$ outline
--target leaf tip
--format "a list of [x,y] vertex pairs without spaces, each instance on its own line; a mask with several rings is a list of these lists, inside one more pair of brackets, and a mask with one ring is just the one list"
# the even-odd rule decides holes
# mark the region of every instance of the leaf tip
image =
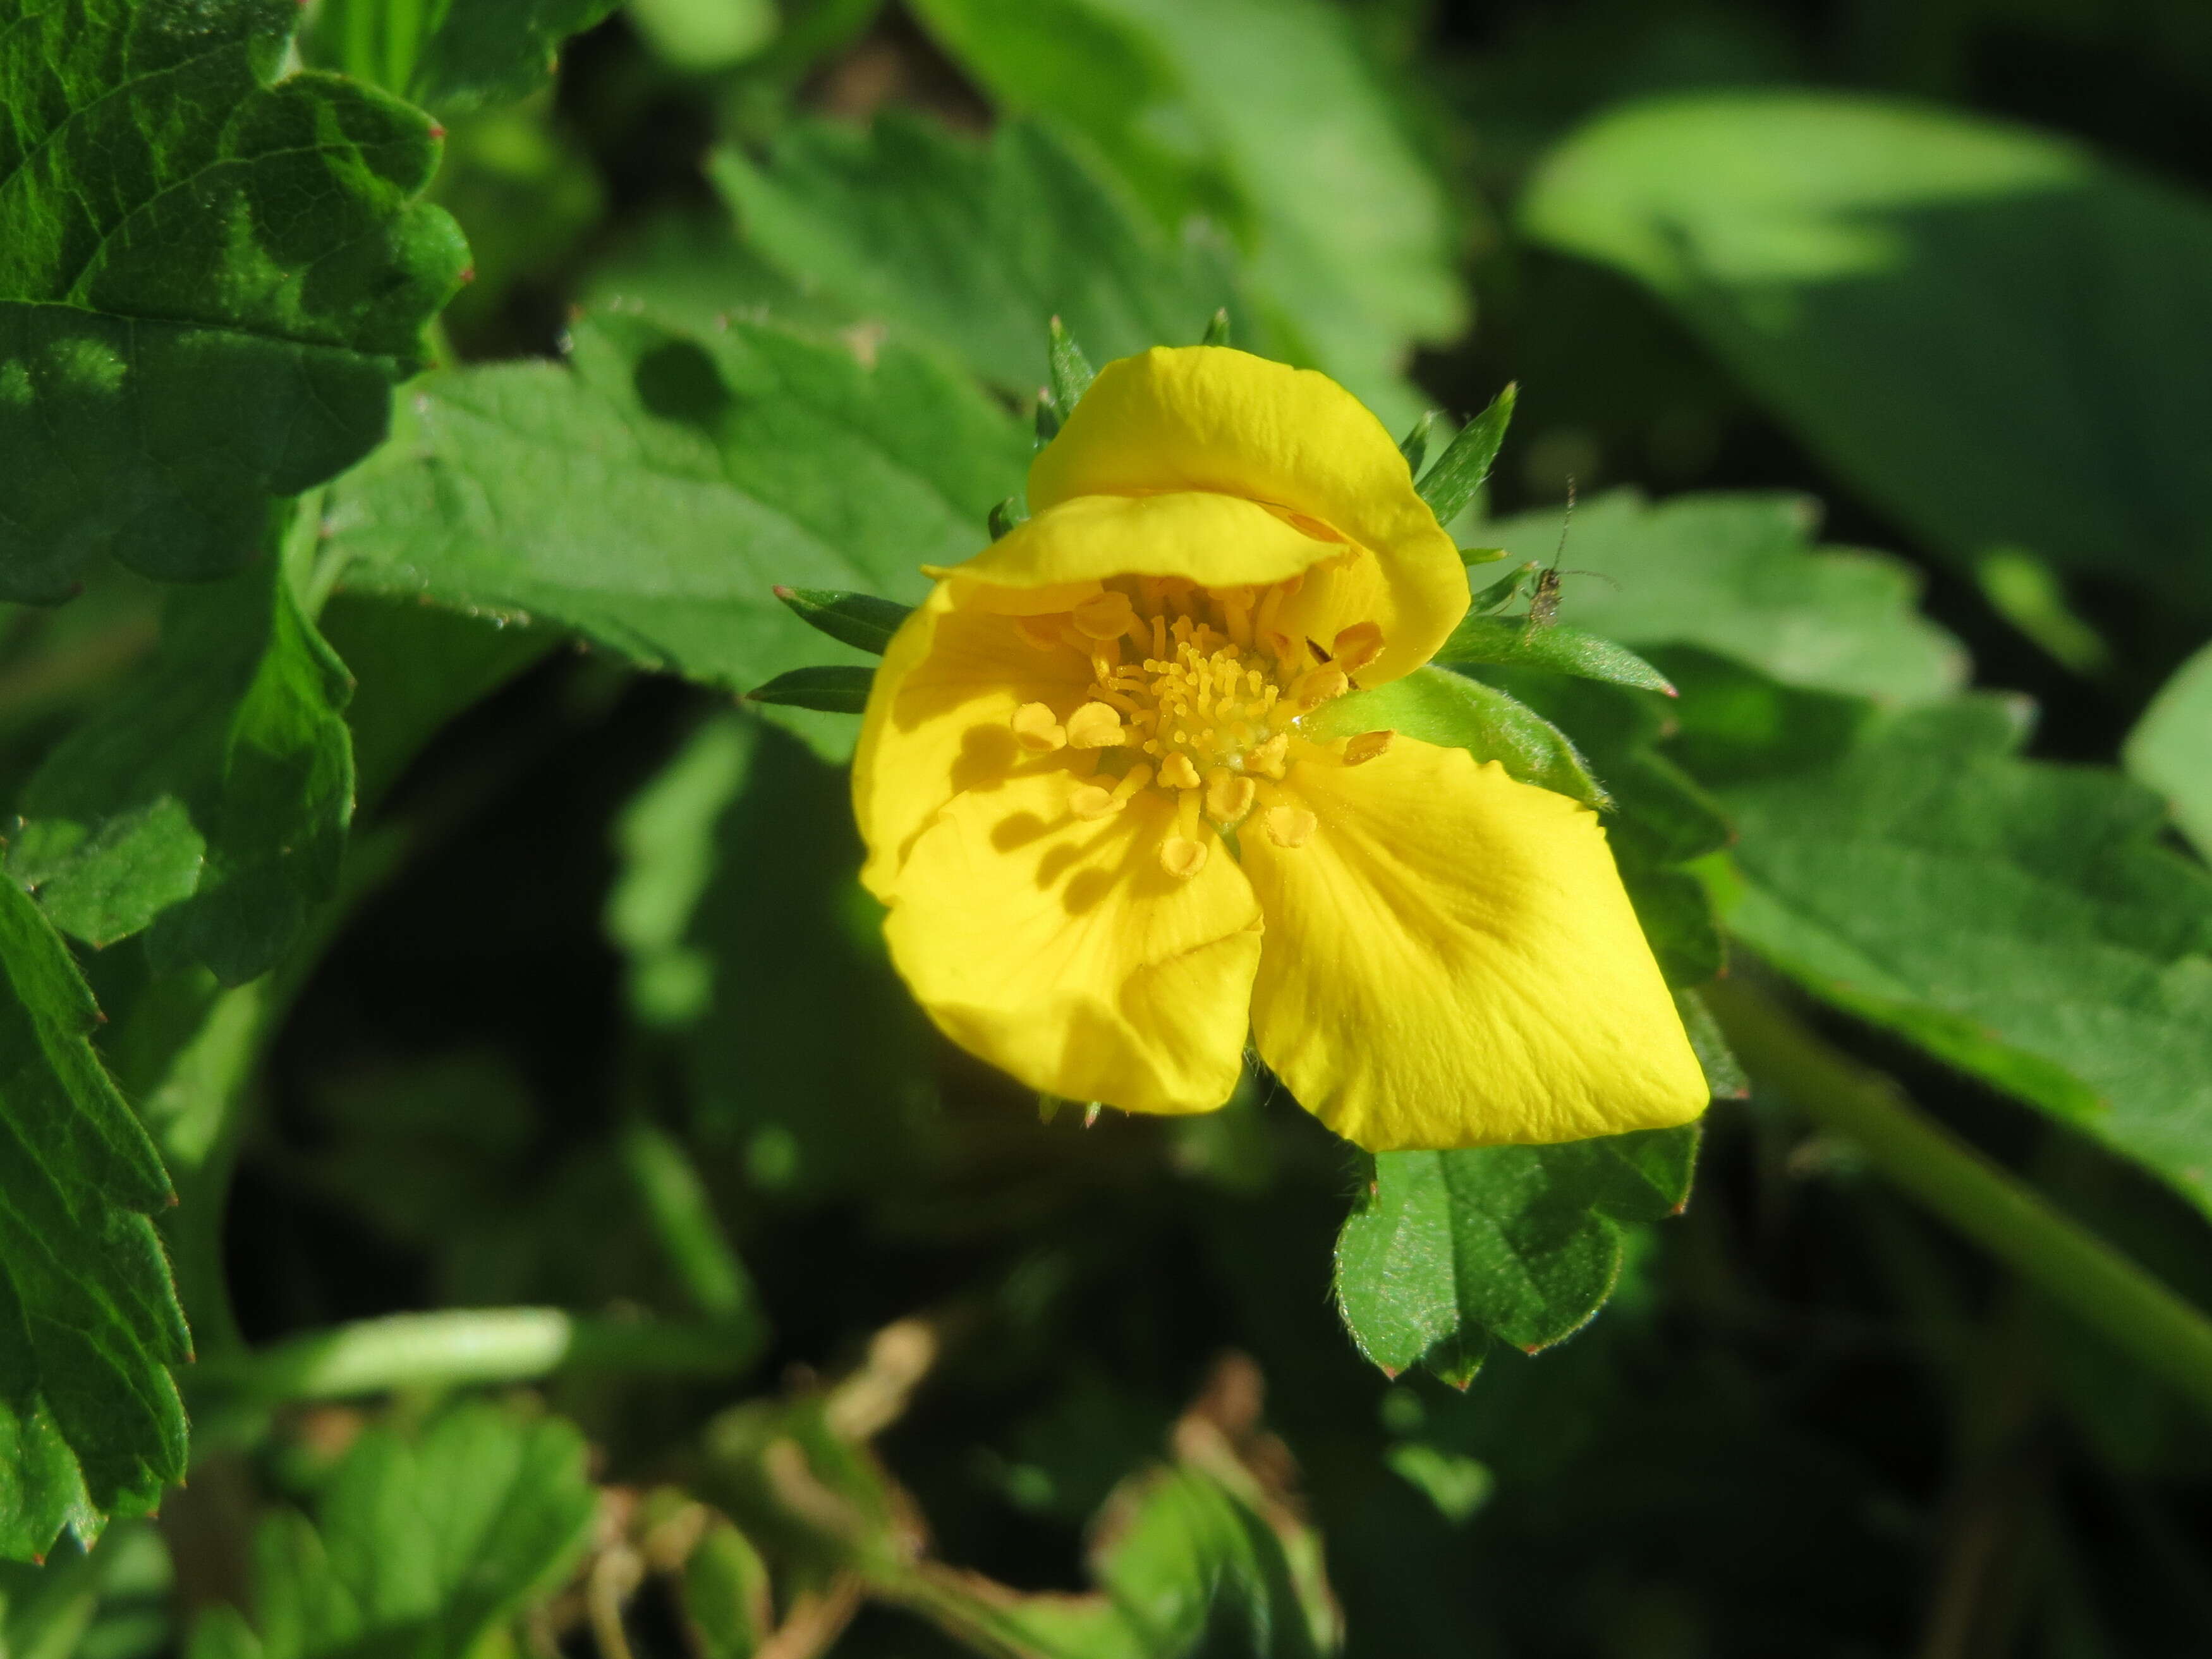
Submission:
[[[428,135],[433,140],[442,141],[447,136],[447,130],[442,125],[434,121],[429,124],[428,130]],[[303,9],[309,0],[297,0]]]

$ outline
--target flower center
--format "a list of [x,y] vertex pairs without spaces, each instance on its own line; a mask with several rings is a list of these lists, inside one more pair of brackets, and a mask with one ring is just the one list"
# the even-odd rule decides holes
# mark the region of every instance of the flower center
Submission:
[[[1294,636],[1279,626],[1281,608],[1301,584],[1296,578],[1268,586],[1207,589],[1174,578],[1125,578],[1064,614],[1021,618],[1016,627],[1041,650],[1076,649],[1088,657],[1094,677],[1083,702],[1063,718],[1042,702],[1023,705],[1012,720],[1018,744],[1038,757],[1069,747],[1088,780],[1072,793],[1071,809],[1091,820],[1114,815],[1147,787],[1164,792],[1176,801],[1176,821],[1159,848],[1160,863],[1173,875],[1188,879],[1205,866],[1211,841],[1200,820],[1231,831],[1253,812],[1260,779],[1280,780],[1299,746],[1318,747],[1297,732],[1304,715],[1352,688],[1351,675],[1373,661],[1383,647],[1380,628],[1370,622],[1341,629],[1329,647]],[[1259,815],[1259,826],[1279,847],[1301,847],[1316,829],[1313,813],[1282,804]],[[1353,765],[1383,751],[1391,734],[1372,732],[1332,750]]]

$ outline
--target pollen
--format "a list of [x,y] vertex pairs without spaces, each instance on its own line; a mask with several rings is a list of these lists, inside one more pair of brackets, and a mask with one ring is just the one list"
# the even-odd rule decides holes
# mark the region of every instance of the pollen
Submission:
[[1180,790],[1195,789],[1200,786],[1200,779],[1188,754],[1180,749],[1168,754],[1158,773],[1162,782],[1168,787]]
[[1042,755],[1054,752],[1066,744],[1066,731],[1054,717],[1051,709],[1041,702],[1023,704],[1012,716],[1011,723],[1018,745],[1029,754]]
[[1378,757],[1389,749],[1395,734],[1395,730],[1384,729],[1358,733],[1346,741],[1342,757],[1346,766],[1357,766]]
[[1159,861],[1169,874],[1179,879],[1189,880],[1203,868],[1208,856],[1208,848],[1203,841],[1171,834],[1162,842],[1159,852]]

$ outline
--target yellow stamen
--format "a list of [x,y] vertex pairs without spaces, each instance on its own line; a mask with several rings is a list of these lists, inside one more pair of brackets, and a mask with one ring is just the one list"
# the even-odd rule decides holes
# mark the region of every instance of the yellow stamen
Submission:
[[1072,714],[1065,726],[1067,742],[1076,749],[1092,750],[1121,746],[1125,741],[1121,719],[1114,708],[1103,702],[1094,701],[1085,703]]
[[1108,589],[1083,600],[1074,607],[1071,617],[1077,629],[1089,638],[1102,641],[1115,639],[1127,632],[1133,618],[1133,607],[1127,595],[1117,590]]
[[1195,790],[1200,787],[1201,780],[1188,756],[1177,749],[1167,756],[1159,769],[1158,775],[1164,785],[1180,790]]
[[1395,734],[1394,730],[1382,729],[1357,734],[1347,740],[1343,753],[1343,763],[1347,766],[1356,766],[1378,757],[1389,749]]
[[1186,880],[1196,875],[1206,863],[1209,849],[1198,823],[1198,797],[1194,793],[1184,794],[1178,803],[1175,829],[1162,842],[1158,852],[1162,866],[1171,876]]
[[1305,845],[1312,837],[1317,826],[1317,816],[1310,810],[1287,805],[1278,805],[1269,808],[1264,817],[1264,827],[1268,838],[1279,848],[1294,848]]
[[1380,624],[1369,621],[1354,624],[1341,630],[1335,638],[1332,653],[1336,665],[1349,676],[1375,661],[1382,652],[1384,641]]
[[1051,709],[1042,702],[1031,702],[1021,706],[1012,718],[1011,723],[1019,745],[1030,754],[1041,755],[1054,752],[1065,745],[1066,739],[1066,729],[1056,720]]
[[1308,708],[1341,696],[1349,689],[1348,676],[1334,662],[1322,665],[1301,676],[1292,690],[1293,701]]
[[1252,778],[1220,767],[1207,775],[1204,809],[1207,816],[1218,823],[1227,825],[1242,819],[1251,808],[1256,787]]
[[1247,766],[1250,770],[1279,781],[1285,774],[1290,742],[1290,733],[1278,732],[1250,752],[1247,757]]
[[1072,790],[1069,798],[1069,809],[1077,817],[1087,820],[1101,819],[1119,811],[1122,803],[1115,799],[1113,793],[1097,784],[1085,784]]

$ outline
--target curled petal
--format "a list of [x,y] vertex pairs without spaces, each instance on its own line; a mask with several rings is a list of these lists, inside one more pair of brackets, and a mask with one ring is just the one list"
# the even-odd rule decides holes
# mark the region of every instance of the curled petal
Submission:
[[1304,601],[1299,619],[1325,644],[1342,628],[1372,620],[1382,625],[1385,646],[1361,681],[1378,684],[1427,661],[1463,615],[1469,599],[1463,566],[1452,542],[1416,491],[1407,465],[1388,431],[1356,398],[1327,377],[1222,347],[1159,348],[1106,365],[1054,441],[1032,463],[1027,495],[1038,516],[1077,497],[1203,491],[1261,503],[1361,551]]
[[1039,1091],[1151,1113],[1212,1110],[1228,1100],[1240,1073],[1251,988],[1261,955],[1260,913],[1249,884],[1232,858],[1212,856],[1180,880],[1162,868],[1159,848],[1174,825],[1174,806],[1157,792],[1140,791],[1116,812],[1088,818],[1071,811],[1071,799],[1084,785],[1056,773],[960,794],[915,842],[890,895],[886,934],[896,965],[932,1019],[955,1042]]
[[1255,501],[1224,494],[1179,489],[1152,495],[1085,495],[1042,508],[975,557],[944,573],[952,580],[1024,591],[1049,586],[1055,590],[1131,574],[1182,577],[1207,587],[1269,584],[1298,574],[1322,560],[1343,558],[1347,550],[1339,543],[1311,536]]
[[1510,780],[1495,763],[1479,765],[1468,752],[1401,738],[1366,763],[1350,769],[1328,757],[1300,759],[1282,785],[1262,787],[1272,830],[1282,809],[1313,816],[1281,820],[1290,833],[1243,836],[1243,863],[1268,919],[1253,1011],[1258,1050],[1299,1099],[1340,1134],[1373,1151],[1549,1143],[1684,1123],[1704,1109],[1709,1091],[1593,814],[1567,798]]

